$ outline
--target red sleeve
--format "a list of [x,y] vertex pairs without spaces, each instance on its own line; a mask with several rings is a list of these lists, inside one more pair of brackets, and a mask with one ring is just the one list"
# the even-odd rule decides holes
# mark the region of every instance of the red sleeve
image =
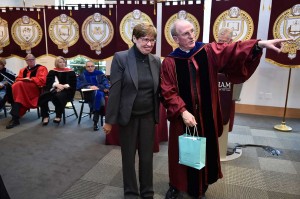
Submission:
[[44,66],[39,66],[38,70],[37,71],[36,76],[31,78],[34,83],[39,87],[42,87],[46,85],[46,80],[48,72],[47,68]]
[[255,46],[259,40],[248,40],[241,42],[243,41],[236,42],[229,44],[222,44],[213,42],[213,43],[206,45],[206,49],[208,58],[212,61],[214,66],[215,66],[223,73],[224,73],[231,82],[236,84],[244,82],[251,77],[251,76],[255,71],[258,66],[262,55],[262,51],[260,49],[259,51],[255,50]]
[[26,68],[24,68],[20,69],[20,70],[17,77],[16,76],[16,81],[19,81],[23,79],[23,73],[25,69]]
[[163,103],[165,107],[167,110],[167,117],[170,121],[171,120],[175,119],[180,116],[180,113],[186,110],[184,101],[183,101],[179,95],[176,76],[174,59],[172,58],[166,57],[162,63],[160,77],[161,75],[161,85],[160,83],[161,88],[161,92],[163,99]]

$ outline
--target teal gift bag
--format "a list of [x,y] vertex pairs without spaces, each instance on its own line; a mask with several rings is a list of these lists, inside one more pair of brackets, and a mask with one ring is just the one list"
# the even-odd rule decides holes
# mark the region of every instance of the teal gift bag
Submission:
[[206,156],[206,138],[198,136],[198,132],[195,126],[193,136],[191,133],[188,127],[186,127],[186,131],[183,135],[179,136],[179,164],[182,164],[199,170],[203,168],[205,166]]

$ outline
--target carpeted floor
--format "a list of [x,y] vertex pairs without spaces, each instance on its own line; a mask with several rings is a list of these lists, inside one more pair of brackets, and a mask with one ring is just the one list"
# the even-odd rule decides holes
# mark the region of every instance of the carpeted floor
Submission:
[[[110,146],[104,145],[105,141],[104,135],[101,131],[97,132],[92,131],[92,121],[87,117],[82,119],[80,126],[75,117],[66,118],[66,124],[55,125],[51,121],[47,127],[42,127],[41,120],[37,118],[37,113],[33,110],[21,119],[21,125],[7,131],[5,127],[10,118],[4,118],[3,112],[0,113],[0,172],[8,192],[12,199],[119,199],[123,197],[120,147],[116,146]],[[279,150],[283,153],[275,157],[261,147],[247,147],[242,149],[242,155],[237,159],[221,163],[224,178],[209,187],[207,194],[207,199],[300,199],[300,119],[286,119],[287,124],[293,128],[293,132],[287,133],[274,130],[273,125],[281,123],[282,118],[236,114],[234,130],[229,135],[229,143],[268,145]],[[168,188],[167,143],[161,143],[159,153],[154,154],[154,179],[155,199],[163,198]]]

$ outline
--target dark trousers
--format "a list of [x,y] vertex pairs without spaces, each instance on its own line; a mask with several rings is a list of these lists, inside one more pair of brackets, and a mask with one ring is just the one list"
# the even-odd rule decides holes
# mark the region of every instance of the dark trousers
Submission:
[[100,111],[94,111],[93,116],[94,114],[93,119],[94,123],[98,123],[100,115]]
[[[120,126],[119,134],[121,147],[122,159],[123,182],[124,186],[124,193],[125,199],[133,199],[139,198],[139,194],[143,198],[153,198],[154,193],[153,188],[153,148],[155,128],[155,123],[153,113],[138,117],[132,117],[129,122],[128,126]],[[135,165],[135,160],[136,150],[138,150],[139,158],[139,174],[140,190],[138,187],[136,178]]]
[[93,119],[94,123],[98,123],[99,121],[99,119],[102,113],[104,116],[104,106],[102,106],[101,105],[100,110],[95,110],[93,113],[94,117],[93,115]]
[[3,181],[1,175],[0,176],[0,199],[10,199],[10,197],[6,189]]
[[59,93],[51,92],[47,92],[42,95],[39,100],[39,104],[41,108],[41,115],[43,118],[48,117],[49,117],[49,109],[48,102],[51,100],[55,107],[56,118],[61,118],[63,112],[68,100],[67,101],[68,97],[66,92],[57,92]]
[[41,109],[41,114],[42,118],[49,117],[49,109],[48,102],[40,105]]
[[17,102],[14,102],[11,104],[12,108],[10,112],[11,116],[12,114],[12,119],[14,120],[18,120],[20,118],[19,113],[20,109],[22,105],[21,104]]
[[11,85],[7,85],[6,88],[6,93],[5,98],[6,96],[6,101],[11,104],[13,103],[13,98]]

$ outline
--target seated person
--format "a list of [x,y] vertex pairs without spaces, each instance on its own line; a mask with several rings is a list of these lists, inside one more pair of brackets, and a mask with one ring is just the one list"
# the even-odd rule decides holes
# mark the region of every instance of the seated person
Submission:
[[33,54],[28,54],[25,58],[28,65],[20,70],[15,82],[12,86],[12,91],[13,97],[12,108],[10,114],[13,116],[9,123],[5,128],[10,129],[20,124],[19,119],[21,117],[31,108],[37,108],[38,104],[38,99],[41,93],[41,88],[45,86],[46,81],[46,77],[48,73],[47,67],[35,63],[35,58]]
[[93,62],[91,61],[87,61],[86,64],[84,72],[78,77],[77,88],[78,89],[87,88],[95,90],[89,102],[89,105],[94,114],[93,118],[94,124],[94,129],[95,131],[99,130],[99,126],[98,124],[100,112],[104,108],[105,104],[105,95],[109,90],[109,82],[105,75],[102,71],[96,70],[95,71],[95,66]]
[[55,60],[55,68],[52,70],[50,70],[47,76],[45,91],[39,98],[39,103],[41,110],[42,121],[43,127],[49,123],[49,110],[48,103],[50,100],[54,104],[56,116],[53,122],[59,124],[61,120],[62,114],[67,102],[73,100],[76,90],[76,76],[75,72],[71,69],[66,67],[66,61],[64,57],[58,56]]
[[0,58],[0,111],[1,111],[7,101],[10,103],[12,103],[12,95],[11,86],[14,82],[16,77],[15,77],[16,75],[11,71],[6,68],[5,69],[6,62],[5,58]]

